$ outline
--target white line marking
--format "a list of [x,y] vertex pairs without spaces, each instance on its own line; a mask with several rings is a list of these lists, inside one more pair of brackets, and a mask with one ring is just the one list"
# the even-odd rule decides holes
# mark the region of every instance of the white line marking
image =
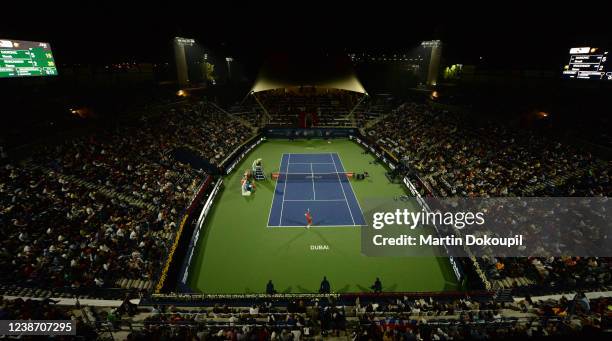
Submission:
[[[281,209],[279,221],[279,226],[282,222],[282,217],[283,213],[286,190],[287,182],[288,182],[286,178],[285,180],[282,199]],[[286,171],[285,172],[287,173],[290,161],[291,154],[289,152],[288,156],[288,160],[287,162]]]
[[[366,225],[335,225],[331,224],[333,225],[315,225],[311,226],[311,228],[322,227],[357,227],[368,226]],[[266,227],[270,228],[279,227],[297,227],[304,228],[304,225],[269,225]]]
[[[270,222],[270,221],[272,210],[276,195],[276,191],[277,183],[275,185],[273,196],[273,198],[271,202],[269,216],[267,222],[267,224],[271,223]],[[281,164],[282,166],[282,161],[285,154],[284,152],[281,157]],[[267,227],[271,227],[270,225],[267,225]]]
[[309,175],[316,176],[320,176],[327,175],[336,174],[336,172],[326,172],[314,173],[314,174],[310,172],[287,172],[289,173],[284,173],[282,174],[291,175],[304,175],[308,176]]
[[290,164],[309,164],[307,165],[314,164],[333,164],[333,162],[293,162]]
[[[339,175],[338,172],[336,165],[334,161],[334,168],[335,168],[339,183],[341,187],[345,200],[346,204],[350,214],[351,218],[353,222],[353,225],[355,225],[355,221],[353,217],[347,197]],[[331,158],[331,154],[330,152],[330,156]],[[332,159],[333,161],[333,158]]]
[[312,181],[313,195],[313,200],[316,200],[315,181],[314,183],[314,173],[312,163],[310,164],[311,174]]
[[[356,193],[352,186],[352,185],[349,180],[348,182],[350,187],[356,202],[357,202],[360,212],[359,212],[362,216],[364,222],[365,224],[365,218],[363,215],[363,211],[360,205],[358,198],[356,197]],[[346,170],[339,155],[336,153],[338,160],[343,170],[343,172],[346,172]],[[367,225],[363,225],[361,226],[365,226]]]
[[312,201],[327,202],[331,201],[332,202],[343,202],[346,200],[342,199],[320,199],[316,200],[306,199],[303,200],[299,199],[288,199],[283,201],[289,202],[296,201],[296,202],[307,201]]

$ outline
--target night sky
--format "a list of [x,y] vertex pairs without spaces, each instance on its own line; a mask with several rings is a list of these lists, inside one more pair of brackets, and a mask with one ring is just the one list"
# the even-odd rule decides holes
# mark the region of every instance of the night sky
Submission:
[[[324,52],[371,52],[376,54],[409,52],[425,40],[440,39],[443,43],[443,63],[448,64],[460,63],[498,70],[534,69],[558,74],[568,59],[569,48],[577,46],[611,47],[612,36],[606,10],[596,3],[587,3],[578,11],[562,3],[509,2],[493,1],[467,5],[465,1],[455,1],[455,7],[437,0],[426,6],[416,5],[414,1],[333,1],[287,1],[276,4],[260,1],[245,5],[230,1],[198,1],[197,5],[174,1],[161,6],[154,0],[135,5],[132,1],[92,1],[88,4],[68,4],[58,1],[37,2],[11,1],[0,6],[0,38],[51,42],[57,65],[89,65],[100,66],[123,62],[173,63],[172,38],[176,36],[194,38],[200,46],[209,49],[215,57],[231,56],[245,68],[246,74],[251,79],[258,73],[263,62],[276,53],[302,56]],[[25,104],[38,107],[28,109],[28,115],[10,115],[3,127],[22,127],[30,133],[35,125],[42,132],[48,132],[50,125],[66,115],[68,106],[86,104],[95,107],[99,114],[121,112],[123,100],[112,97],[118,95],[139,98],[118,88],[106,91],[92,91],[76,82],[71,92],[57,86],[23,89],[15,85],[40,84],[29,78],[22,81],[0,82],[5,92],[4,101],[14,100],[16,109]],[[543,95],[538,87],[536,97],[527,97],[528,103],[557,103],[559,98],[568,98],[552,87]],[[574,107],[561,103],[557,106],[605,116],[609,113],[606,88],[594,94],[605,93],[597,103],[605,102],[601,110],[585,110],[581,99]],[[29,135],[17,130],[11,134],[19,144],[19,138]],[[498,99],[491,97],[490,101],[496,103]]]
[[[596,11],[590,19],[561,8],[534,7],[533,3],[503,2],[498,1],[468,6],[464,4],[456,8],[440,3],[429,6],[415,6],[411,2],[399,7],[395,1],[383,6],[381,1],[360,4],[356,2],[331,5],[332,2],[286,2],[274,5],[251,4],[247,6],[230,1],[221,6],[203,2],[198,6],[189,5],[179,8],[169,5],[156,5],[153,1],[139,5],[125,5],[129,2],[105,1],[87,5],[67,5],[57,2],[44,10],[32,12],[27,20],[21,15],[19,20],[2,15],[3,21],[0,25],[0,37],[25,40],[47,41],[51,43],[58,64],[101,64],[126,61],[149,62],[164,62],[172,59],[171,39],[175,36],[193,37],[199,43],[222,54],[233,56],[245,63],[257,63],[261,56],[272,50],[308,51],[313,49],[375,51],[393,51],[415,47],[423,40],[440,39],[445,43],[444,56],[449,63],[473,64],[477,62],[494,67],[513,69],[524,68],[557,69],[565,62],[569,46],[604,46],[610,43],[610,26]],[[18,4],[11,4],[16,7],[12,13],[18,13]]]

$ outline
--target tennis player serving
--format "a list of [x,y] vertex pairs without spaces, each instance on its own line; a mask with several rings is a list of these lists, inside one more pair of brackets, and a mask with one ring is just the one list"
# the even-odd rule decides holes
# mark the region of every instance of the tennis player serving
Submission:
[[309,210],[308,208],[305,214],[306,220],[307,221],[306,228],[309,229],[312,225],[312,217],[310,212],[310,208]]

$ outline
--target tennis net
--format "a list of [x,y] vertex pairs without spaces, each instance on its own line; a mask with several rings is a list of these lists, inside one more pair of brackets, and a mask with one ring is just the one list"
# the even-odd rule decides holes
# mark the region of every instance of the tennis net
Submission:
[[353,173],[338,172],[326,173],[272,173],[272,179],[281,181],[296,182],[330,182],[347,181],[353,177]]

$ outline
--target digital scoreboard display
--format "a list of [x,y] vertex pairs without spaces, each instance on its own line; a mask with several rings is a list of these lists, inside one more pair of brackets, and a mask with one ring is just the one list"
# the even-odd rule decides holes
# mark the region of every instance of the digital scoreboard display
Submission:
[[51,48],[49,43],[42,42],[22,41],[16,40],[0,39],[0,78],[36,76],[53,76],[58,74],[54,59],[52,53]]
[[563,73],[563,77],[569,79],[609,80],[612,80],[612,65],[610,62],[610,56],[608,51],[594,47],[578,47],[570,49],[570,55],[569,62],[564,68]]

